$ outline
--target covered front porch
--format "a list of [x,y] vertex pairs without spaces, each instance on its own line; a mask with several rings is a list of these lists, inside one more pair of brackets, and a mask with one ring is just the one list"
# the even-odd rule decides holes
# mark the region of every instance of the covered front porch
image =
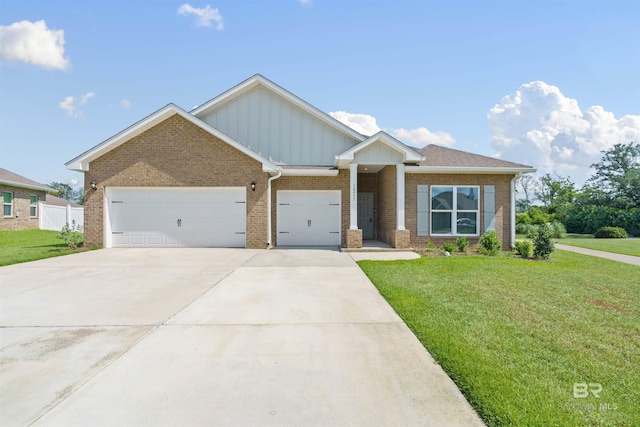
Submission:
[[422,160],[422,156],[387,134],[380,132],[337,157],[336,162],[338,167],[350,169],[349,192],[349,225],[347,232],[346,245],[348,249],[362,248],[366,240],[378,240],[394,248],[405,249],[410,248],[410,232],[405,227],[405,164],[414,164]]

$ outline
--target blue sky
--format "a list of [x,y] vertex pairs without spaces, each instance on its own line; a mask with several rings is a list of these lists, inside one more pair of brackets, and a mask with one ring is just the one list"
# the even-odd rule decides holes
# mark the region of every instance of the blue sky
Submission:
[[433,143],[524,163],[583,182],[591,173],[588,166],[599,159],[599,152],[618,142],[640,141],[640,1],[377,1],[281,0],[97,1],[1,0],[0,5],[0,166],[43,183],[82,181],[82,174],[66,170],[64,163],[170,102],[189,110],[258,72],[324,111],[366,133],[380,128],[416,147]]

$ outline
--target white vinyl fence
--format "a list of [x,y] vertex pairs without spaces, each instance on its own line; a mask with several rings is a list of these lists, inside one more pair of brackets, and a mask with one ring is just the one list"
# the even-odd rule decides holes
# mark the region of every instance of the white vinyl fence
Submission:
[[61,206],[49,205],[40,202],[39,207],[39,228],[45,230],[53,230],[60,231],[65,224],[72,224],[72,221],[75,221],[76,225],[83,226],[84,224],[84,208],[82,207]]

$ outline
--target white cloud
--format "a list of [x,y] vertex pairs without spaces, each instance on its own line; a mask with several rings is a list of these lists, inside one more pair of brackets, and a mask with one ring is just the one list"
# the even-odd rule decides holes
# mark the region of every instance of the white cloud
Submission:
[[132,104],[130,100],[126,99],[122,99],[120,102],[120,104],[123,108],[128,109],[132,106]]
[[364,114],[350,113],[343,111],[337,111],[335,112],[329,112],[330,116],[360,133],[366,136],[370,136],[382,130],[377,125],[375,117]]
[[44,20],[33,22],[24,20],[7,26],[0,26],[0,58],[14,60],[47,68],[65,70],[70,67],[70,60],[64,57],[64,30],[52,30],[48,28]]
[[59,107],[64,111],[70,116],[74,118],[83,118],[85,114],[77,109],[81,106],[84,106],[91,98],[95,97],[95,93],[91,92],[88,92],[80,96],[78,104],[73,96],[66,96],[63,101],[59,102]]
[[297,0],[299,4],[304,6],[308,6],[312,4],[313,0]]
[[602,151],[611,148],[614,144],[640,140],[640,115],[626,115],[619,119],[599,106],[593,106],[583,111],[579,107],[577,100],[563,96],[558,87],[540,81],[524,84],[514,93],[505,97],[488,112],[488,119],[492,132],[493,146],[501,158],[532,165],[542,173],[555,173],[569,177],[580,185],[591,175],[590,165],[600,159]]
[[403,141],[411,145],[422,147],[429,144],[434,144],[446,146],[451,146],[455,144],[455,140],[449,133],[443,132],[432,132],[423,126],[415,129],[409,130],[402,128],[391,131],[391,134],[398,139]]
[[222,30],[224,26],[223,18],[220,14],[217,8],[213,8],[209,5],[207,5],[203,8],[196,8],[187,3],[186,3],[177,8],[177,15],[195,15],[196,19],[196,26],[211,27],[212,25],[212,21],[215,21],[217,30]]
[[[410,145],[421,147],[430,144],[435,144],[447,146],[451,146],[455,143],[455,139],[449,134],[445,132],[432,132],[423,126],[415,129],[407,130],[405,128],[385,130],[396,138]],[[376,123],[376,118],[370,115],[362,114],[350,113],[343,111],[329,112],[332,117],[362,134],[366,136],[370,136],[381,130]]]

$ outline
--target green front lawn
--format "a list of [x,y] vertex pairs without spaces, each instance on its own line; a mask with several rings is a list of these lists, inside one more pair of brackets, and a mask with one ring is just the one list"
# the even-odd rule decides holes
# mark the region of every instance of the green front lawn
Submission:
[[616,239],[604,239],[602,238],[596,239],[591,235],[569,234],[567,238],[560,239],[556,240],[557,243],[609,252],[636,256],[640,256],[640,239]]
[[61,240],[57,238],[59,232],[35,229],[33,230],[9,231],[0,231],[0,266],[8,265],[74,253],[68,249],[67,245]]
[[[494,258],[476,256],[422,258],[417,260],[384,262],[368,261],[358,263],[422,343],[455,382],[486,423],[492,426],[640,425],[640,384],[638,380],[640,361],[640,267],[557,250],[549,263],[504,257]],[[597,399],[589,390],[598,391],[600,384],[602,389]],[[583,399],[586,386],[589,396]]]

